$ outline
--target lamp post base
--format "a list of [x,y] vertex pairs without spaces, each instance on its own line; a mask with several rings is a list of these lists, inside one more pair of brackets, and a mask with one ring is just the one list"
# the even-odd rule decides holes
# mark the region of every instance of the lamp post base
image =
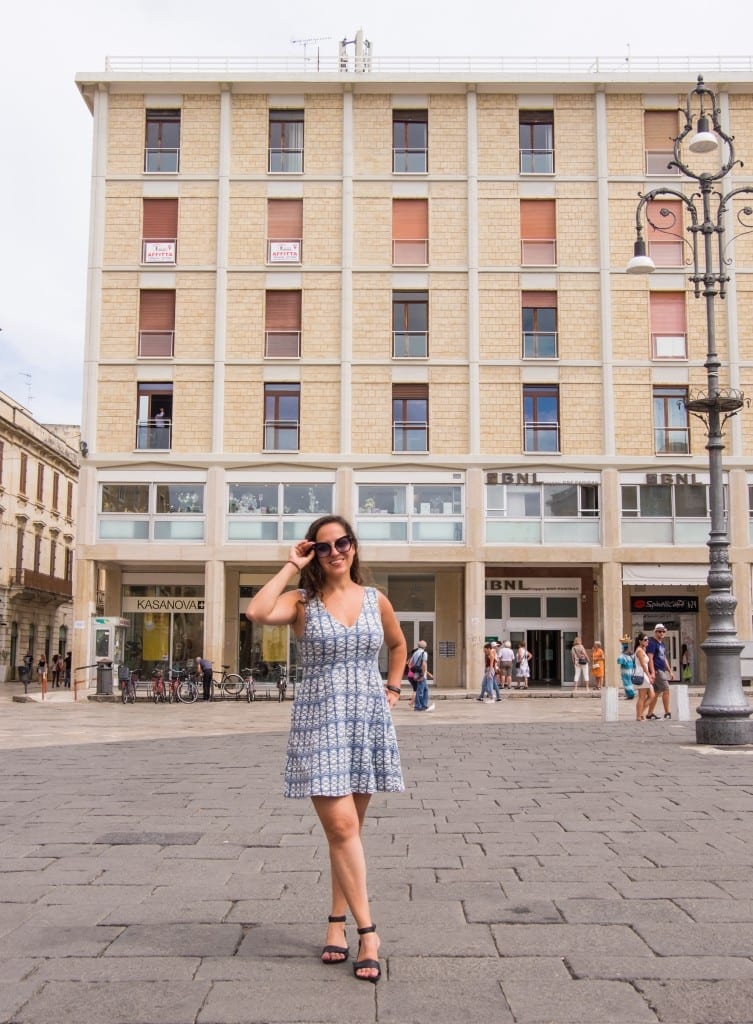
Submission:
[[697,719],[696,724],[696,742],[700,744],[722,746],[732,746],[753,744],[753,721],[747,718],[724,718],[711,716]]

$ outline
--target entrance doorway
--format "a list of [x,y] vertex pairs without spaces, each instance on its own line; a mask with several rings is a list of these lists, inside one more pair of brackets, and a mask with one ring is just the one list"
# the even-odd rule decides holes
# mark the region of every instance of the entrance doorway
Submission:
[[552,629],[528,630],[526,644],[533,657],[530,663],[531,673],[530,683],[537,683],[550,686],[555,685],[559,686],[561,681],[561,631]]
[[[429,658],[429,671],[435,675],[434,656],[434,635],[435,617],[433,613],[420,613],[396,612],[398,621],[405,637],[408,655],[417,647],[419,640],[424,640],[427,645],[427,651]],[[387,666],[385,653],[384,664],[381,664],[382,657],[380,654],[380,668],[386,676]]]

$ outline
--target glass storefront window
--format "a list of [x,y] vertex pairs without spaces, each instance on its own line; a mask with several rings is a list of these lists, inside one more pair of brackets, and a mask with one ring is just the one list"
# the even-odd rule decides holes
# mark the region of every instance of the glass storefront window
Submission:
[[332,509],[333,489],[332,484],[295,484],[289,483],[283,485],[283,513],[288,514],[304,514],[315,517],[331,513]]
[[541,618],[541,599],[538,597],[510,597],[510,618],[522,618],[537,619]]
[[240,483],[230,484],[228,512],[232,514],[247,514],[276,515],[278,511],[278,484]]
[[425,485],[413,485],[413,514],[428,515],[457,515],[461,513],[461,487],[457,486]]
[[149,485],[101,484],[101,495],[100,510],[104,513],[131,513],[144,514],[149,512]]
[[156,489],[156,503],[155,510],[156,514],[195,513],[204,513],[204,487],[200,485],[170,484],[157,484]]
[[406,486],[400,486],[396,487],[376,485],[358,485],[358,507],[360,513],[393,514],[402,515],[406,514]]

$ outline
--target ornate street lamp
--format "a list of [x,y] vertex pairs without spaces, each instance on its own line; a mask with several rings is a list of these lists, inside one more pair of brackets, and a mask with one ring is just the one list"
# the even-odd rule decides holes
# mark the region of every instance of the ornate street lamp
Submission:
[[[689,196],[677,189],[661,187],[639,196],[633,257],[627,267],[628,274],[652,273],[656,265],[647,253],[643,233],[644,218],[653,229],[682,238],[673,231],[676,218],[670,209],[659,209],[659,216],[666,219],[664,227],[650,220],[648,203],[667,195],[681,201],[690,216],[688,230],[693,271],[690,276],[696,298],[705,297],[707,329],[707,390],[692,389],[683,403],[687,411],[704,422],[707,438],[710,516],[708,590],[706,604],[709,620],[708,634],[701,646],[707,658],[707,680],[696,726],[696,740],[701,744],[738,745],[753,742],[753,722],[749,720],[753,707],[748,703],[742,688],[740,654],[744,645],[737,638],[733,615],[737,604],[732,592],[732,577],[728,556],[729,543],[724,512],[723,470],[724,424],[748,402],[741,391],[719,385],[720,361],[716,350],[714,301],[717,295],[724,300],[729,276],[725,271],[732,261],[725,256],[725,223],[734,197],[753,194],[753,187],[738,187],[724,194],[714,187],[742,162],[734,158],[733,138],[722,130],[715,92],[705,86],[700,74],[697,85],[688,95],[684,111],[686,125],[674,141],[674,159],[667,165],[696,182],[698,189]],[[689,152],[705,154],[718,150],[720,166],[715,172],[693,172],[682,159],[682,145],[689,135]],[[748,230],[753,229],[751,206],[745,206],[737,213],[737,221]]]

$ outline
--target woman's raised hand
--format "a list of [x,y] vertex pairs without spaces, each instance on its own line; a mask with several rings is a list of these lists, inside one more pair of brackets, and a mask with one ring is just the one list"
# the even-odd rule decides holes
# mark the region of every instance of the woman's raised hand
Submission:
[[314,557],[314,542],[309,540],[302,540],[293,545],[290,549],[288,560],[300,570],[310,563]]

